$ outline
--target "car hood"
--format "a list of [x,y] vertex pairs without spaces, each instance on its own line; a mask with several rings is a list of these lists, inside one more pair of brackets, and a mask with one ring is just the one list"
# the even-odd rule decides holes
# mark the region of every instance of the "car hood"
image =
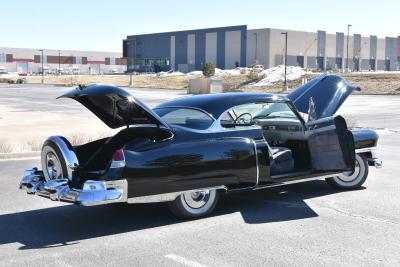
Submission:
[[164,123],[161,118],[143,103],[128,92],[127,91],[117,87],[108,85],[93,84],[95,85],[83,86],[70,90],[57,98],[70,98],[76,100],[87,108],[111,128],[115,129],[124,126],[140,124],[154,124],[168,128],[167,124]]
[[288,95],[287,96],[294,104],[298,111],[308,114],[310,120],[333,116],[350,94],[355,90],[360,90],[360,88],[349,85],[345,79],[336,75],[324,74],[301,86]]

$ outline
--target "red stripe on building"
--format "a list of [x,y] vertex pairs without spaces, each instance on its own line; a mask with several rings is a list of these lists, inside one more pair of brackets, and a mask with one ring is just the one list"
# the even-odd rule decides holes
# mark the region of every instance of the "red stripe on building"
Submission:
[[13,62],[33,62],[34,60],[33,59],[21,58],[13,58]]
[[89,61],[88,59],[87,63],[90,64],[105,64],[105,61]]

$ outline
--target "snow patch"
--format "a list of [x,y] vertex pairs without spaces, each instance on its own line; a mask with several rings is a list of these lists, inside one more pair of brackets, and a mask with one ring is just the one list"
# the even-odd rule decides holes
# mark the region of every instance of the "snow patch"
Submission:
[[[285,68],[282,64],[278,66],[274,67],[264,70],[259,73],[259,77],[264,77],[263,79],[258,82],[251,83],[246,86],[246,87],[255,86],[270,86],[279,81],[283,81],[285,76]],[[305,72],[301,67],[297,66],[287,66],[287,80],[293,80],[301,78],[304,73],[305,75]]]

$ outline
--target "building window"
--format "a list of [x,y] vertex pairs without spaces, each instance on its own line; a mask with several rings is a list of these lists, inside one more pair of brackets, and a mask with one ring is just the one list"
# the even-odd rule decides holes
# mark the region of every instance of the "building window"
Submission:
[[110,65],[116,65],[116,58],[112,57],[110,57]]
[[6,62],[6,54],[2,53],[0,55],[0,62]]
[[82,64],[82,57],[75,57],[75,64]]

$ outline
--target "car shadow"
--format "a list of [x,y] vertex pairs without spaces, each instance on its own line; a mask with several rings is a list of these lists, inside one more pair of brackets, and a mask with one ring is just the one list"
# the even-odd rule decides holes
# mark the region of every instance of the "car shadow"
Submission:
[[[155,204],[137,204],[133,205],[123,204],[118,204],[89,207],[81,207],[73,205],[68,205],[9,214],[0,215],[0,245],[17,242],[23,245],[18,249],[33,249],[72,245],[77,243],[81,240],[153,228],[161,226],[176,224],[186,222],[173,216],[162,202]],[[240,212],[245,222],[251,224],[255,224],[305,219],[319,216],[303,201],[306,199],[333,194],[340,192],[332,189],[321,180],[278,188],[227,195],[222,197],[216,211],[210,216],[218,216]]]

